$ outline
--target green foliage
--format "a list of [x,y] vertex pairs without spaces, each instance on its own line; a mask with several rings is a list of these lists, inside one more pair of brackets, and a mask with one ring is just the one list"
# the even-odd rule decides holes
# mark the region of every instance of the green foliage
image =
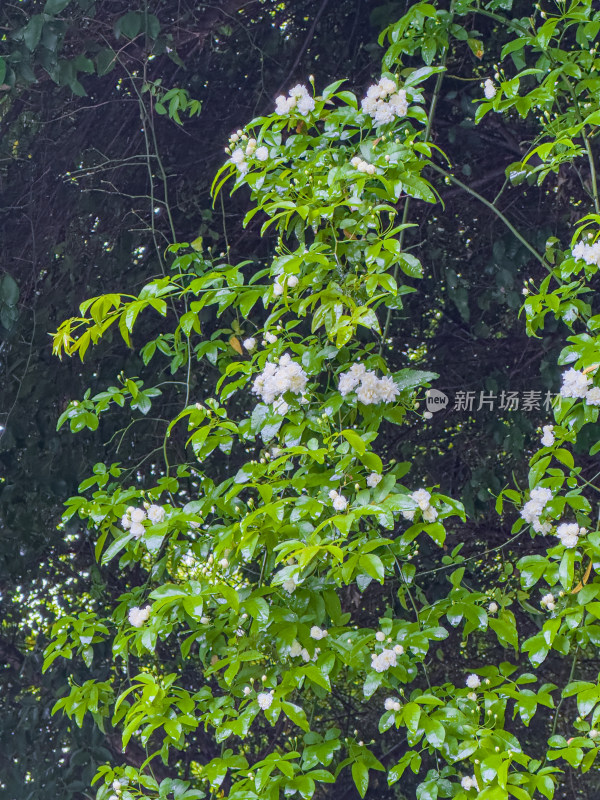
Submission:
[[[558,361],[593,379],[598,367],[593,289],[598,260],[579,258],[572,247],[600,224],[593,152],[598,64],[590,48],[597,20],[590,3],[577,2],[554,16],[504,17],[504,1],[477,5],[464,0],[449,10],[418,2],[382,33],[384,74],[407,91],[408,114],[378,126],[339,81],[315,93],[314,109],[259,116],[230,142],[230,156],[242,147],[246,171],[229,158],[213,182],[215,201],[240,204],[249,230],[258,221],[266,244],[262,256],[237,262],[228,246],[219,257],[201,240],[170,245],[162,277],[140,281],[144,288],[99,295],[80,305],[80,315],[61,324],[54,340],[55,353],[86,356],[121,339],[129,355],[114,358],[116,376],[68,404],[57,422],[74,432],[95,431],[127,409],[119,443],[134,425],[155,415],[161,428],[148,466],[140,437],[132,464],[98,463],[68,503],[62,526],[83,526],[93,538],[96,558],[111,583],[104,607],[64,614],[54,626],[45,668],[80,659],[89,670],[54,705],[78,725],[119,730],[123,749],[140,748],[137,764],[101,766],[96,778],[98,797],[321,796],[353,783],[359,796],[432,798],[552,798],[569,768],[588,772],[594,765],[600,698],[593,662],[598,633],[594,480],[588,461],[578,466],[583,445],[595,454],[598,408],[593,396],[557,399],[552,443],[530,453],[528,489],[496,488],[498,512],[514,534],[495,549],[481,533],[472,547],[463,505],[434,481],[420,479],[424,449],[442,448],[422,414],[423,393],[442,373],[440,360],[391,353],[390,342],[429,302],[427,286],[434,248],[417,247],[417,209],[443,220],[441,175],[477,200],[480,196],[444,167],[448,161],[432,132],[448,59],[455,52],[479,62],[489,50],[499,65],[494,97],[479,103],[475,119],[486,126],[492,110],[528,126],[531,148],[507,168],[507,181],[533,187],[568,169],[587,173],[588,210],[568,249],[563,234],[529,240],[492,202],[484,202],[508,231],[493,242],[492,284],[475,293],[463,246],[440,280],[429,325],[453,314],[484,339],[491,330],[478,316],[498,293],[513,327],[520,299],[512,268],[534,255],[548,274],[527,282],[523,306],[527,332],[550,346],[566,326],[571,334]],[[577,524],[576,545],[538,535],[529,542],[522,505],[542,488],[552,493],[540,514],[551,537],[559,523]],[[158,114],[182,124],[181,112],[196,115],[201,108],[184,89],[163,90],[158,82],[144,84]],[[339,381],[357,363],[392,382],[392,397],[377,403]],[[269,399],[259,377],[291,358],[303,380]],[[131,10],[115,20],[118,41],[158,37],[149,20]],[[523,453],[515,420],[509,433],[497,425],[491,456]],[[23,32],[24,45],[34,51],[46,28],[32,15]],[[469,480],[480,501],[488,496],[488,476],[481,471]],[[14,310],[19,295],[2,281],[0,296]],[[453,444],[468,437],[465,423],[455,425]],[[237,197],[226,202],[221,193],[232,180]],[[401,459],[388,444],[405,436]],[[375,169],[360,171],[351,159],[362,159]],[[482,34],[475,26],[492,20],[494,28]],[[368,614],[358,605],[375,598]]]

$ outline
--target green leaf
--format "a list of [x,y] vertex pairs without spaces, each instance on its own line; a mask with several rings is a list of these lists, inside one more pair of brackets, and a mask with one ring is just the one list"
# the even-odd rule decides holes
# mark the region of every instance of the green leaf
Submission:
[[39,43],[44,25],[44,16],[40,14],[31,17],[27,25],[23,31],[23,40],[29,51],[33,52]]
[[7,273],[0,279],[0,298],[4,304],[10,307],[16,306],[19,298],[19,289],[18,285],[12,276]]
[[310,728],[305,712],[301,707],[292,703],[283,701],[281,707],[286,716],[299,727],[306,732],[308,732]]
[[359,434],[352,430],[343,430],[342,434],[346,439],[354,450],[360,455],[365,454],[366,446],[363,440]]
[[96,65],[98,76],[103,76],[107,74],[115,67],[117,59],[116,53],[111,48],[102,48],[96,56]]
[[352,776],[356,787],[361,797],[364,798],[368,789],[369,781],[369,771],[363,761],[355,761],[352,765]]
[[58,14],[64,10],[69,4],[72,0],[47,0],[44,9],[44,13],[49,15],[53,15]]
[[114,30],[116,38],[118,38],[122,35],[130,39],[134,39],[140,32],[142,28],[143,19],[143,15],[138,12],[131,11],[115,21]]

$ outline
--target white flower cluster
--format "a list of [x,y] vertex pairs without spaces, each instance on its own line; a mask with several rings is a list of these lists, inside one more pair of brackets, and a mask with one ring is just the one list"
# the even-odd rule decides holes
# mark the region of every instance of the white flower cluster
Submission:
[[563,384],[560,390],[561,396],[567,398],[584,399],[587,404],[591,405],[600,406],[600,387],[591,385],[591,379],[584,373],[572,368],[563,373]]
[[289,91],[288,96],[281,95],[276,98],[276,104],[275,113],[279,115],[285,115],[296,109],[298,113],[305,116],[315,109],[315,100],[309,93],[306,87],[300,84],[298,84]]
[[555,441],[555,437],[553,431],[553,425],[544,425],[542,431],[543,429],[543,434],[541,440],[541,444],[545,447],[549,447],[553,445]]
[[552,498],[552,493],[550,489],[543,487],[537,487],[531,490],[529,501],[524,505],[520,515],[526,522],[532,525],[535,532],[544,534],[548,534],[551,529],[551,523],[547,522],[541,523],[540,518],[546,505]]
[[309,651],[305,648],[296,640],[294,640],[290,648],[290,657],[295,658],[301,656],[304,662],[310,662],[311,658]]
[[552,593],[548,593],[541,598],[540,604],[542,608],[546,608],[549,611],[553,611],[555,608],[555,599]]
[[151,504],[147,510],[137,507],[129,506],[121,519],[121,524],[124,529],[130,531],[134,538],[138,539],[144,534],[146,529],[143,523],[146,519],[152,524],[158,524],[164,521],[166,514],[165,509],[161,506]]
[[367,477],[366,482],[367,486],[371,488],[375,488],[379,484],[382,479],[382,475],[374,472]]
[[152,610],[150,605],[148,605],[143,608],[135,607],[129,610],[128,619],[131,625],[138,628],[142,626],[149,618]]
[[466,686],[471,689],[478,689],[481,685],[481,680],[478,675],[473,673],[468,676],[466,680]]
[[571,368],[562,374],[562,385],[560,391],[561,396],[565,398],[586,398],[590,385],[590,378],[582,372]]
[[257,701],[259,706],[262,710],[267,710],[272,705],[273,699],[273,689],[269,692],[263,692],[259,693],[257,697]]
[[469,791],[471,789],[479,790],[478,784],[475,775],[471,776],[466,776],[461,779],[461,786],[465,791]]
[[492,79],[488,78],[484,84],[484,94],[486,99],[491,100],[495,97],[497,92],[496,87]]
[[[422,513],[423,520],[427,522],[434,522],[438,515],[437,510],[430,504],[431,495],[426,489],[419,489],[412,493],[410,496]],[[409,521],[413,521],[416,510],[416,508],[411,508],[407,509],[402,509],[401,512],[402,516]]]
[[563,523],[558,526],[556,531],[556,535],[564,547],[569,549],[577,546],[579,537],[585,535],[588,531],[584,528],[580,528],[576,522],[574,523]]
[[393,121],[395,117],[404,117],[408,110],[407,93],[402,89],[398,90],[396,82],[388,78],[382,77],[380,81],[369,88],[365,97],[361,102],[362,110],[371,116],[376,125],[382,125]]
[[572,248],[572,254],[574,258],[584,260],[589,265],[600,266],[600,240],[598,240],[592,244],[588,244],[583,242],[579,242]]
[[287,392],[295,394],[301,394],[305,391],[308,379],[306,374],[301,366],[291,360],[291,356],[286,353],[281,356],[277,365],[273,362],[267,362],[262,373],[255,378],[252,390],[255,394],[259,395],[265,404],[270,404]]
[[247,159],[255,158],[258,162],[265,162],[269,157],[269,152],[267,147],[263,145],[259,146],[255,138],[248,138],[240,129],[230,137],[229,146],[225,152],[231,151],[231,161],[236,167],[241,175],[247,173],[249,166]]
[[368,174],[372,175],[376,173],[376,166],[365,161],[356,156],[351,159],[351,165],[357,169],[357,171]]
[[389,697],[384,700],[384,707],[386,711],[401,711],[401,704],[398,698]]
[[256,349],[257,343],[256,339],[253,337],[249,337],[243,341],[243,346],[248,352],[252,352]]
[[341,394],[345,396],[352,391],[356,391],[357,399],[365,405],[376,404],[382,402],[390,403],[394,401],[400,392],[392,377],[378,378],[374,371],[369,370],[362,364],[358,363],[353,365],[347,372],[340,375],[338,387]]
[[291,274],[283,284],[282,279],[285,276],[277,276],[273,284],[273,292],[275,296],[282,296],[286,285],[289,288],[293,288],[297,286],[298,282],[298,276]]
[[310,637],[316,640],[320,640],[327,637],[328,633],[327,629],[322,629],[317,626],[312,626],[310,630]]
[[391,667],[397,666],[397,655],[404,651],[401,645],[396,645],[394,649],[383,649],[381,653],[372,653],[371,658],[371,668],[379,673],[387,671]]
[[329,497],[332,501],[333,508],[337,511],[345,511],[348,505],[348,500],[344,496],[339,494],[336,490],[332,489],[329,493]]

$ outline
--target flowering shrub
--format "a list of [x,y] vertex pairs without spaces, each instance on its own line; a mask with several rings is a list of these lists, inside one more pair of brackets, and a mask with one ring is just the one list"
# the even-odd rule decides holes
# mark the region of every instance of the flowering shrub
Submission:
[[[424,86],[434,75],[439,89],[449,37],[468,35],[452,16],[420,2],[382,36],[389,41],[382,76],[361,101],[339,81],[318,91],[299,84],[276,100],[275,110],[231,135],[226,162],[214,180],[215,197],[227,185],[250,192],[246,223],[260,213],[263,235],[274,235],[274,258],[263,270],[210,257],[184,244],[171,245],[172,273],[147,284],[135,299],[116,293],[84,302],[80,317],[63,322],[55,338],[55,352],[84,355],[115,323],[128,345],[139,313],[151,307],[165,318],[165,330],[182,348],[188,368],[205,357],[215,366],[215,380],[200,397],[186,397],[165,431],[163,472],[152,489],[141,493],[116,464],[81,490],[83,495],[70,499],[65,518],[78,514],[95,531],[101,563],[140,570],[139,587],[116,600],[113,617],[76,626],[57,623],[46,662],[78,652],[91,663],[94,644],[110,640],[120,681],[94,680],[84,701],[78,686],[56,706],[75,716],[81,706],[121,729],[124,748],[133,738],[165,763],[200,727],[223,746],[222,756],[195,766],[194,780],[178,786],[173,796],[247,798],[314,795],[348,768],[360,795],[365,797],[374,772],[385,772],[388,785],[396,784],[407,770],[420,775],[419,800],[438,797],[529,800],[538,792],[550,799],[561,776],[557,760],[588,770],[596,759],[600,685],[573,680],[579,650],[600,641],[596,610],[600,584],[592,574],[600,542],[587,489],[570,449],[584,424],[598,420],[596,315],[578,298],[598,269],[595,240],[539,258],[549,271],[538,292],[528,289],[523,303],[529,332],[538,333],[548,312],[572,326],[571,308],[587,331],[571,336],[560,361],[568,365],[550,423],[543,428],[542,447],[531,459],[529,490],[506,489],[496,499],[499,514],[512,504],[515,536],[528,526],[532,539],[518,564],[520,591],[471,590],[458,548],[446,554],[448,536],[461,536],[462,504],[407,474],[408,465],[381,461],[377,439],[387,425],[422,424],[421,397],[437,375],[408,367],[391,373],[383,355],[391,313],[402,308],[402,295],[415,291],[424,266],[403,247],[410,198],[434,204],[437,194],[426,176],[438,169],[430,136],[436,100],[424,108]],[[450,643],[453,628],[463,637],[486,636],[508,652],[524,653],[536,670],[551,651],[574,660],[567,685],[536,684],[537,675],[508,660],[466,668],[459,683],[432,684],[428,664],[437,651],[456,659]],[[529,95],[519,95],[520,77],[486,79],[478,115],[549,107],[546,137],[585,136],[585,125],[558,113],[540,67]],[[391,760],[358,737],[343,737],[330,718],[337,686],[358,702],[381,707],[379,735],[395,729],[403,753]],[[174,785],[160,785],[150,770],[107,766],[98,773],[98,798],[164,797]],[[375,629],[363,625],[342,600],[346,586],[363,591],[373,582],[394,588]],[[561,26],[589,23],[591,4],[579,3],[579,11],[525,35],[517,25],[511,53],[527,45],[545,52]],[[451,569],[447,595],[429,603],[418,555],[428,542],[439,550],[440,569]],[[548,710],[548,752],[529,752],[523,726]],[[554,734],[562,699],[573,696],[578,703],[577,734],[568,740]],[[435,68],[421,36],[432,18],[442,27],[441,64]],[[537,147],[540,181],[568,156],[552,147]],[[534,616],[540,631],[519,630],[511,607],[519,602]],[[182,659],[174,673],[161,663],[161,642],[175,642]],[[286,737],[265,750],[257,744],[263,719]],[[127,383],[132,399],[145,396],[147,413],[159,388]],[[180,430],[186,453],[174,467],[166,453]],[[421,48],[426,67],[404,69],[400,58]],[[86,399],[91,429],[108,402]],[[220,483],[213,479],[215,464],[225,457],[233,467]],[[217,327],[227,311],[236,315],[237,331]],[[200,322],[212,313],[216,331],[206,338]],[[80,406],[71,405],[60,421],[79,419]],[[201,677],[193,683],[183,673],[189,661]],[[237,417],[228,410],[234,396],[245,410]],[[582,223],[600,226],[600,207]],[[582,58],[580,67],[595,75],[598,65]],[[572,68],[554,66],[554,70],[567,79]],[[475,10],[464,2],[458,15]]]

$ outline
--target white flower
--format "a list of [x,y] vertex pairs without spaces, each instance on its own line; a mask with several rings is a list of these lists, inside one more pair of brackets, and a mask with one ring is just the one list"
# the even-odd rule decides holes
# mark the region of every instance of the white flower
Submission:
[[379,97],[383,98],[395,92],[397,88],[396,82],[386,77],[382,77],[379,83],[379,87],[380,91]]
[[550,521],[542,522],[538,519],[534,519],[532,526],[533,530],[537,533],[541,534],[546,535],[550,533],[552,529],[552,525]]
[[259,161],[263,162],[267,160],[269,156],[269,152],[267,147],[263,145],[256,149],[255,156]]
[[151,607],[152,606],[148,605],[144,608],[135,607],[129,610],[128,619],[131,625],[135,627],[141,627],[148,619],[151,613]]
[[243,690],[243,694],[246,696],[248,696],[251,692],[252,691],[250,686],[245,686]]
[[553,445],[555,441],[555,438],[553,432],[553,425],[547,425],[543,427],[543,434],[541,440],[541,444],[545,447],[549,447]]
[[130,513],[130,518],[132,522],[136,522],[141,523],[146,519],[146,512],[141,508],[133,508]]
[[300,656],[303,648],[301,644],[296,640],[294,640],[290,648],[290,657],[294,658]]
[[273,290],[274,296],[282,296],[284,292],[284,285],[280,282],[279,277],[274,281],[273,286]]
[[379,380],[379,396],[381,401],[388,403],[393,402],[400,392],[394,381],[389,375],[380,379]]
[[391,667],[395,667],[397,663],[396,653],[391,649],[385,649],[379,654],[373,653],[371,656],[371,666],[376,672],[380,673],[386,671]]
[[346,510],[348,504],[348,500],[342,495],[335,493],[335,496],[331,498],[332,500],[332,505],[335,510],[340,512]]
[[369,114],[377,125],[385,124],[394,120],[395,117],[404,117],[408,110],[407,96],[404,89],[397,90],[396,82],[383,76],[379,82],[368,89],[365,97],[361,102],[361,107],[364,113]]
[[537,487],[531,490],[529,501],[525,503],[521,512],[521,517],[528,523],[533,525],[534,529],[538,532],[549,532],[549,528],[547,528],[547,523],[541,524],[539,518],[543,512],[546,505],[552,498],[552,493],[550,489],[545,487]]
[[249,352],[252,352],[256,347],[257,343],[255,338],[251,337],[249,338],[244,340],[243,343],[244,348]]
[[592,386],[587,392],[585,399],[586,403],[590,405],[600,406],[600,387]]
[[496,96],[497,91],[493,81],[488,78],[484,84],[484,94],[486,99],[491,100]]
[[327,629],[322,629],[317,626],[312,626],[310,632],[310,637],[316,640],[324,639],[328,634]]
[[344,396],[354,389],[359,383],[366,372],[364,364],[357,363],[353,365],[348,372],[340,375],[338,387],[340,393]]
[[590,244],[579,242],[573,248],[572,252],[574,259],[583,260],[590,266],[600,266],[600,240]]
[[286,98],[285,96],[281,95],[276,98],[276,104],[275,113],[279,115],[284,115],[288,113],[295,104],[294,98]]
[[393,649],[396,654],[399,655],[403,654],[404,652],[404,648],[402,645],[398,644],[396,644]]
[[145,532],[145,528],[143,524],[139,522],[132,522],[130,526],[130,532],[136,540],[142,537]]
[[231,155],[231,161],[237,166],[241,165],[245,160],[245,155],[244,151],[240,148],[236,148]]
[[399,393],[399,389],[391,377],[378,378],[373,371],[367,371],[363,364],[355,364],[345,373],[340,375],[338,387],[340,393],[344,396],[356,388],[357,399],[365,405],[374,404],[382,402],[393,402]]
[[598,730],[592,728],[588,733],[589,738],[594,739],[598,738],[600,734]]
[[257,695],[257,700],[259,707],[263,710],[267,710],[272,705],[273,699],[273,692],[262,692]]
[[493,601],[488,605],[488,613],[493,614],[497,613],[499,608],[497,603]]
[[126,530],[130,528],[131,524],[131,520],[128,512],[126,512],[122,517],[121,519],[121,523],[122,527]]
[[311,658],[310,654],[306,648],[303,648],[300,654],[304,662],[307,663],[309,662]]
[[423,489],[419,489],[411,494],[411,498],[416,502],[419,507],[423,511],[429,507],[430,503],[431,495],[427,490]]
[[572,548],[577,545],[579,536],[585,529],[580,529],[577,523],[562,523],[557,528],[556,535],[565,548]]
[[282,587],[286,592],[290,593],[290,594],[294,592],[298,585],[293,578],[290,579],[283,582]]
[[379,484],[383,477],[379,474],[374,472],[367,477],[366,481],[367,485],[371,488],[375,488]]
[[[301,366],[292,361],[288,355],[287,359],[282,358],[277,366],[272,362],[266,363],[262,373],[256,377],[251,391],[260,396],[264,403],[269,404],[273,403],[277,397],[281,397],[286,391],[299,395],[305,391],[308,382],[308,378]],[[283,411],[279,408],[280,413],[286,413],[287,407]]]
[[382,631],[377,631],[375,635],[375,637],[378,642],[382,642],[385,640],[386,636],[384,632]]
[[471,692],[467,693],[467,698],[472,701],[474,702],[477,701],[477,694],[474,692]]
[[392,710],[396,711],[400,711],[401,705],[398,699],[393,697],[387,697],[384,702],[384,706],[385,710],[390,711]]
[[407,520],[412,522],[414,519],[416,509],[401,509],[401,514],[403,518]]
[[274,344],[277,340],[277,336],[274,334],[270,332],[266,332],[265,335],[265,340],[270,344]]
[[470,789],[474,789],[478,790],[478,786],[477,781],[475,776],[466,776],[461,779],[461,786],[465,791],[469,791]]
[[295,275],[290,275],[287,281],[287,285],[289,288],[293,288],[297,286],[298,282],[298,277]]
[[166,514],[165,509],[161,506],[156,505],[152,504],[147,511],[148,520],[153,524],[157,524],[162,522],[165,518]]
[[552,593],[548,593],[542,597],[539,604],[543,607],[549,608],[549,610],[553,610],[555,606],[555,599]]
[[305,86],[298,84],[289,91],[288,98],[282,95],[277,97],[275,113],[279,115],[285,115],[295,108],[301,115],[305,116],[315,108],[315,102],[313,97],[311,97]]
[[481,687],[481,680],[479,676],[475,674],[470,674],[466,680],[466,686],[471,689],[475,689]]
[[393,110],[396,116],[401,117],[406,116],[408,109],[408,102],[406,93],[403,89],[391,95],[389,99],[389,104]]
[[429,506],[423,510],[422,514],[423,518],[426,522],[434,522],[438,515],[437,511],[433,506]]
[[584,374],[570,367],[562,376],[563,384],[560,390],[561,396],[565,398],[584,398],[587,393],[589,385],[589,378]]

